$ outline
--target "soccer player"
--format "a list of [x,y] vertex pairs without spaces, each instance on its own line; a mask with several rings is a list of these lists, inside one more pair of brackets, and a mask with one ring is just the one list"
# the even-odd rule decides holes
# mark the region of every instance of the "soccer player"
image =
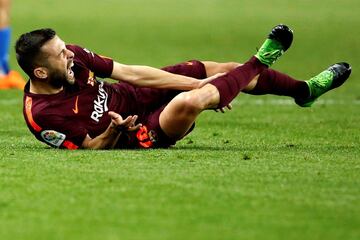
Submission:
[[9,65],[9,51],[11,31],[10,26],[10,8],[11,0],[0,0],[0,89],[7,89],[11,88],[24,89],[25,84],[24,80],[19,73],[15,71],[11,71]]
[[[124,65],[75,45],[66,45],[52,29],[40,29],[21,35],[16,44],[16,50],[18,63],[30,78],[25,88],[23,113],[28,127],[37,139],[53,147],[72,149],[145,148],[154,148],[169,147],[193,130],[196,117],[205,109],[224,109],[241,92],[257,95],[266,94],[284,95],[294,98],[296,103],[302,107],[311,106],[317,98],[326,92],[341,85],[350,76],[351,68],[348,63],[336,63],[318,75],[306,81],[299,81],[269,68],[292,44],[293,32],[286,25],[279,25],[273,28],[256,55],[243,64],[233,63],[220,63],[194,60],[160,69],[143,66]],[[100,81],[96,77],[116,79],[122,82],[111,84]]]

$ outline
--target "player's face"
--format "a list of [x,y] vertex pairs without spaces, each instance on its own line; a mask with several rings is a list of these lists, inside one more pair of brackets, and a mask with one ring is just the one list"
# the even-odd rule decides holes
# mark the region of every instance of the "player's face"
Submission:
[[71,68],[73,64],[74,53],[66,48],[65,44],[57,35],[51,40],[42,46],[42,51],[46,57],[47,78],[52,86],[58,88],[62,87],[65,83],[72,84],[75,82],[74,74]]

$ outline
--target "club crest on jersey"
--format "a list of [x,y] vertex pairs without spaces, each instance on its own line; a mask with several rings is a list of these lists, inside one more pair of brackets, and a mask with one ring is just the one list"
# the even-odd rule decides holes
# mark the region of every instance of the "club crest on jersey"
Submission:
[[94,72],[90,71],[89,70],[89,74],[87,84],[93,86],[95,85],[95,81]]
[[66,135],[56,131],[52,130],[45,130],[41,132],[41,136],[44,140],[45,141],[51,145],[56,147],[60,147],[61,145],[64,141],[66,137]]
[[99,88],[97,97],[94,101],[94,110],[91,115],[91,119],[95,121],[95,122],[99,122],[100,118],[104,115],[104,113],[108,111],[107,100],[108,102],[108,95],[104,88],[103,87],[104,83],[102,81],[99,85]]

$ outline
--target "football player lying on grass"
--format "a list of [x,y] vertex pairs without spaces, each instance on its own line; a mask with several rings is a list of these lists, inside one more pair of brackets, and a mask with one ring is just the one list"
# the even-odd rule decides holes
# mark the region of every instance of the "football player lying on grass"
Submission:
[[[149,148],[165,148],[173,145],[193,130],[196,119],[203,110],[216,109],[223,111],[240,92],[255,95],[272,94],[292,97],[297,105],[304,107],[310,107],[318,97],[330,90],[342,85],[352,72],[348,63],[336,63],[316,76],[306,81],[301,81],[269,68],[291,45],[293,38],[293,31],[284,25],[279,25],[273,28],[265,41],[256,54],[243,64],[231,62],[225,63],[194,60],[158,69],[146,66],[125,65],[94,53],[76,45],[68,45],[51,29],[42,29],[23,34],[16,42],[17,62],[29,77],[24,92],[24,105],[23,112],[28,127],[37,139],[53,147],[70,149]],[[112,84],[100,81],[96,78],[110,78],[120,81]]]

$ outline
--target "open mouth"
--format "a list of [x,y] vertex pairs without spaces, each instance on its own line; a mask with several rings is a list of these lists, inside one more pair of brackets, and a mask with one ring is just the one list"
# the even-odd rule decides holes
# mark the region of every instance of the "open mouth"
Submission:
[[74,73],[71,68],[75,65],[74,64],[72,61],[70,65],[68,68],[68,75],[72,78],[74,78]]

